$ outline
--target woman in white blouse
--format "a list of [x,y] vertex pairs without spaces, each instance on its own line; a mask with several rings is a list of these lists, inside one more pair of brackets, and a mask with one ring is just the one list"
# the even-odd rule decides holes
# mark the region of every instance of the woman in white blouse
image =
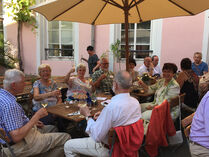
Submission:
[[82,93],[86,94],[86,93],[91,91],[91,88],[90,81],[86,80],[84,76],[85,76],[86,68],[86,66],[85,65],[80,63],[77,67],[76,69],[77,75],[76,77],[71,77],[71,74],[75,72],[75,68],[72,68],[66,76],[65,78],[65,82],[66,82],[68,86],[67,97],[72,96],[74,95],[72,94],[78,93]]

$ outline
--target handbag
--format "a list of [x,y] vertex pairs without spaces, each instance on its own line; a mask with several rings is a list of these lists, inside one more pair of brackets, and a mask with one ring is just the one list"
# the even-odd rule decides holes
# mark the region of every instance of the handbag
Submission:
[[176,131],[176,134],[173,136],[168,136],[168,143],[170,146],[174,145],[178,145],[183,143],[183,138],[181,128],[181,106],[180,95],[179,97],[179,118],[180,130]]

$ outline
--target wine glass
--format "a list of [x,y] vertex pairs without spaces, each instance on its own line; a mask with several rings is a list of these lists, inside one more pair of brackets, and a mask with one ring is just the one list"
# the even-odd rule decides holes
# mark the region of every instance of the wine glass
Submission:
[[44,107],[42,108],[46,108],[48,104],[46,103],[44,103],[40,104]]

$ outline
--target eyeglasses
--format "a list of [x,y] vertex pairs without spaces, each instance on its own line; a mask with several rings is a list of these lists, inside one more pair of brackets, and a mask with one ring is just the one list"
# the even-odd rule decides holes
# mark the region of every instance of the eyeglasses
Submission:
[[100,63],[104,65],[109,65],[109,63]]

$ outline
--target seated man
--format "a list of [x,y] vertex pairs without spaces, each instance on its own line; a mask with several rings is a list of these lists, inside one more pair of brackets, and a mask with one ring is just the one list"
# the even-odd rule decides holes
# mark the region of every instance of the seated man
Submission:
[[151,57],[145,57],[144,59],[144,63],[138,70],[140,76],[141,76],[145,73],[147,73],[151,76],[153,76],[154,69],[154,65],[153,65]]
[[194,62],[192,64],[192,69],[198,76],[202,76],[204,74],[208,72],[208,67],[207,63],[203,62],[202,59],[202,53],[198,52],[195,52],[194,55],[193,60],[194,58]]
[[78,154],[82,154],[90,156],[98,156],[107,157],[109,156],[108,152],[108,148],[106,148],[106,144],[108,144],[108,132],[110,128],[120,126],[125,126],[137,122],[141,117],[141,110],[139,102],[134,98],[130,96],[129,91],[130,86],[131,88],[132,82],[131,77],[129,73],[125,71],[117,72],[113,86],[114,91],[117,95],[112,98],[110,103],[104,108],[98,118],[98,120],[96,116],[99,114],[95,114],[94,119],[90,117],[90,111],[88,107],[84,107],[80,108],[80,112],[86,117],[87,121],[87,126],[86,131],[90,136],[89,138],[73,139],[66,142],[64,149],[66,157],[72,157]]
[[[26,116],[20,104],[16,103],[16,95],[23,92],[24,86],[24,75],[20,70],[15,69],[5,71],[5,76],[3,82],[4,89],[0,89],[0,128],[3,128],[10,140],[10,144],[16,156],[31,156],[43,153],[44,156],[50,156],[48,157],[56,156],[60,156],[58,157],[64,156],[63,145],[70,137],[67,133],[43,133],[45,132],[49,132],[53,126],[44,126],[42,122],[38,120],[43,117],[48,115],[48,114],[45,108],[39,109],[30,120]],[[8,148],[4,148],[7,155],[9,153]],[[4,144],[6,143],[0,139],[0,143]],[[37,127],[42,129],[38,131]]]
[[158,63],[159,61],[159,59],[157,55],[153,55],[155,56],[152,56],[152,62],[154,67],[153,76],[159,76],[159,78],[162,73],[160,66]]
[[101,62],[100,70],[94,72],[92,76],[93,85],[92,83],[92,85],[95,90],[96,88],[96,91],[101,92],[110,92],[112,88],[113,81],[114,75],[114,73],[110,71],[108,71],[109,66],[109,62],[107,58],[103,58],[102,57]]
[[209,109],[209,92],[207,92],[205,96],[202,99],[196,111],[191,125],[190,136],[190,152],[191,150],[192,157],[208,157],[209,155],[209,113],[208,115]]

